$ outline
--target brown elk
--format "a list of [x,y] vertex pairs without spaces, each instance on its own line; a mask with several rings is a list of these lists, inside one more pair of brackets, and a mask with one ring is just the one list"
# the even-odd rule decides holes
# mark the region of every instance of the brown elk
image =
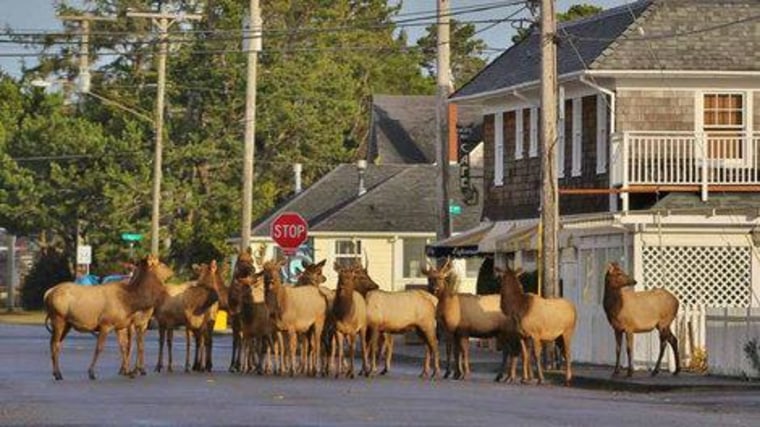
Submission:
[[531,293],[525,293],[516,272],[507,267],[503,269],[496,268],[497,274],[501,275],[501,299],[500,304],[502,312],[516,323],[517,330],[522,340],[523,364],[523,382],[528,380],[529,361],[525,349],[528,340],[532,342],[539,383],[543,382],[544,378],[541,362],[542,341],[554,341],[561,337],[561,345],[565,362],[565,384],[569,385],[572,378],[571,359],[571,343],[576,323],[576,308],[570,301],[560,298],[544,298]]
[[[439,270],[429,265],[421,270],[428,279],[428,288],[438,299],[437,312],[439,321],[446,333],[447,338],[452,340],[457,368],[456,378],[467,379],[470,373],[469,348],[469,337],[488,338],[497,337],[503,345],[508,345],[507,341],[517,341],[516,326],[500,309],[500,295],[476,295],[456,292],[457,279],[449,259]],[[447,345],[447,365],[450,365],[450,351]],[[514,371],[509,379],[514,379]],[[449,367],[444,377],[448,376]]]
[[[288,359],[287,368],[291,376],[296,374],[296,347],[298,334],[310,333],[315,337],[321,337],[327,313],[327,303],[326,298],[317,287],[309,286],[295,287],[283,286],[280,274],[280,269],[284,262],[267,261],[263,267],[265,286],[265,301],[274,319],[277,329],[288,336]],[[315,339],[313,357],[309,374],[316,375],[316,367],[321,365],[320,355],[321,339]]]
[[163,351],[166,344],[168,359],[167,370],[171,372],[173,360],[172,350],[173,344],[173,330],[184,325],[186,336],[186,348],[185,371],[190,371],[190,345],[194,337],[195,347],[194,362],[192,366],[193,370],[211,370],[208,338],[209,319],[215,315],[215,308],[219,299],[217,267],[216,261],[212,260],[210,264],[204,264],[193,266],[198,276],[196,280],[177,285],[166,286],[169,296],[156,310],[154,316],[158,324],[159,338],[159,354],[155,371],[160,372],[163,368]]
[[[242,361],[240,369],[243,372],[251,372],[255,366],[256,372],[261,375],[266,371],[270,371],[273,356],[275,360],[273,369],[276,373],[280,372],[282,361],[280,357],[280,350],[282,346],[282,336],[277,331],[268,307],[265,301],[263,271],[249,277],[237,279],[242,287],[239,316],[241,333]],[[264,358],[266,353],[270,356],[267,360],[267,366],[264,368]]]
[[673,294],[664,289],[656,289],[644,291],[630,291],[623,289],[636,285],[636,281],[625,273],[618,263],[609,263],[605,276],[605,285],[603,301],[603,306],[608,320],[614,331],[616,342],[616,360],[613,376],[619,374],[620,366],[620,355],[623,332],[626,337],[627,356],[629,364],[627,376],[633,376],[633,360],[632,356],[634,333],[648,332],[654,329],[659,330],[660,352],[652,376],[658,374],[667,343],[671,346],[674,353],[676,367],[673,375],[677,375],[680,371],[680,363],[677,339],[672,333],[670,328],[677,314],[679,307],[679,302]]
[[333,342],[330,360],[334,359],[336,347],[338,356],[335,372],[336,379],[340,375],[343,365],[344,337],[349,347],[348,358],[348,369],[345,377],[354,378],[355,341],[358,334],[360,342],[363,363],[361,372],[367,372],[366,331],[367,317],[365,300],[359,292],[355,291],[359,269],[355,267],[342,267],[335,262],[334,268],[338,275],[338,280],[336,294],[331,312],[335,325],[335,338]]
[[240,251],[234,268],[231,282],[228,291],[228,299],[227,310],[232,333],[232,351],[230,365],[228,370],[231,372],[236,372],[240,370],[241,366],[242,341],[241,304],[244,297],[244,282],[252,277],[256,271],[253,257],[250,247],[246,250]]
[[423,290],[410,290],[398,292],[388,292],[381,290],[374,290],[367,293],[366,299],[367,311],[367,329],[369,337],[369,361],[370,365],[367,375],[372,377],[376,371],[376,367],[381,333],[400,333],[414,328],[426,345],[425,358],[421,377],[425,377],[429,374],[431,359],[433,363],[433,370],[431,378],[436,378],[440,370],[438,342],[436,336],[436,297]]
[[69,282],[59,284],[48,290],[44,296],[44,303],[52,328],[50,347],[54,379],[59,380],[63,378],[60,370],[59,357],[63,340],[71,328],[81,332],[97,332],[97,342],[92,361],[88,369],[88,377],[95,380],[95,364],[104,347],[107,335],[112,330],[123,331],[119,335],[119,342],[122,355],[122,365],[128,356],[128,335],[125,330],[132,325],[134,313],[159,306],[167,296],[165,288],[155,271],[160,264],[156,256],[148,255],[139,262],[137,268],[129,282],[109,283],[97,286],[87,287]]

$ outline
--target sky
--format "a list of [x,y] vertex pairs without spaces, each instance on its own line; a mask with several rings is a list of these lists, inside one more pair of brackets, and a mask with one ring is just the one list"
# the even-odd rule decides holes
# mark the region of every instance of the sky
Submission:
[[[43,31],[53,31],[62,29],[61,23],[55,18],[54,7],[55,0],[0,0],[0,27],[16,30]],[[515,0],[450,0],[450,6],[459,21],[471,21],[496,20],[506,17],[515,11],[517,7],[509,5]],[[495,24],[483,22],[476,24],[476,29],[482,31],[476,35],[483,39],[490,48],[503,50],[510,45],[514,30],[509,22]],[[436,0],[388,0],[393,4],[403,3],[399,19],[411,19],[430,16],[436,12]],[[16,77],[20,74],[21,60],[34,65],[34,59],[11,56],[24,51],[20,48],[3,43],[0,47],[0,69]],[[573,4],[586,3],[608,8],[624,4],[632,0],[557,0],[557,12],[563,12]],[[506,6],[475,13],[460,14],[456,11],[467,7],[483,5],[498,5],[500,2]],[[424,32],[424,26],[406,27],[411,42],[415,40]],[[79,3],[83,0],[75,0],[68,3]],[[489,60],[497,55],[493,52]]]

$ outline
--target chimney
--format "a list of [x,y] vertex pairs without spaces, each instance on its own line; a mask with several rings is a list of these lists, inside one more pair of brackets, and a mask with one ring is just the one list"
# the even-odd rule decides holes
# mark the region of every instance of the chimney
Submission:
[[358,174],[358,195],[359,197],[366,193],[365,183],[364,179],[364,175],[366,171],[367,165],[367,161],[363,159],[359,159],[356,163],[356,166]]
[[301,178],[302,168],[302,164],[300,163],[295,163],[293,166],[294,178],[295,182],[295,186],[294,190],[295,194],[299,194],[302,190]]

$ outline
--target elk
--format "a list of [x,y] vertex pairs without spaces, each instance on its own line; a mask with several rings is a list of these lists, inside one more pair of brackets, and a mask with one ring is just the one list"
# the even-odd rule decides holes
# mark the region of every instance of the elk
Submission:
[[354,378],[354,369],[355,343],[357,335],[359,336],[363,362],[361,372],[367,372],[366,331],[367,317],[365,300],[359,292],[355,291],[357,274],[357,268],[349,267],[342,267],[335,262],[334,269],[338,274],[338,281],[335,299],[331,309],[332,318],[335,323],[335,338],[333,342],[330,360],[334,359],[336,347],[338,355],[335,377],[339,378],[343,365],[343,354],[344,348],[343,343],[344,337],[349,347],[347,377]]
[[[436,312],[437,298],[426,291],[420,290],[410,290],[398,292],[388,292],[381,290],[368,291],[366,298],[367,312],[367,328],[369,336],[369,360],[370,366],[367,372],[367,376],[374,376],[378,354],[380,333],[400,333],[410,329],[415,329],[426,345],[426,353],[421,377],[425,377],[429,374],[431,358],[433,359],[433,370],[431,378],[435,379],[440,371],[438,343],[436,336]],[[386,354],[386,362],[389,362],[389,348]]]
[[44,296],[44,303],[47,315],[50,319],[52,328],[50,347],[54,379],[59,380],[63,379],[59,363],[59,357],[63,340],[71,328],[81,332],[97,332],[97,342],[92,361],[88,369],[89,379],[96,380],[95,365],[104,347],[107,335],[112,330],[120,331],[119,338],[123,366],[128,356],[128,335],[124,331],[133,324],[135,313],[159,306],[167,296],[166,290],[156,272],[160,260],[153,255],[148,255],[142,259],[129,282],[118,282],[89,287],[82,286],[71,282],[64,282],[49,289]]
[[[469,349],[469,340],[471,336],[481,338],[498,337],[503,346],[507,344],[507,340],[516,341],[516,325],[500,310],[500,295],[476,295],[465,293],[457,293],[455,289],[457,279],[449,258],[446,263],[438,270],[431,266],[424,267],[421,271],[428,279],[428,290],[438,298],[437,310],[438,320],[445,330],[447,338],[452,340],[457,370],[454,378],[468,379],[470,372]],[[450,348],[447,344],[447,365],[450,365]],[[449,376],[448,368],[444,378]],[[514,371],[509,379],[514,379]]]
[[677,375],[680,371],[680,363],[677,339],[670,329],[679,309],[679,302],[673,294],[664,289],[656,289],[644,291],[630,291],[624,289],[636,285],[636,281],[625,273],[618,263],[609,263],[605,276],[605,284],[603,300],[603,306],[608,320],[614,332],[616,341],[616,359],[613,376],[619,375],[620,366],[620,355],[623,332],[626,337],[627,356],[629,364],[627,374],[628,378],[633,375],[633,361],[632,357],[634,334],[657,329],[659,333],[660,351],[655,367],[651,374],[653,376],[658,375],[667,342],[674,352],[676,368],[672,375]]
[[249,249],[240,252],[234,268],[231,282],[228,291],[228,314],[232,332],[232,351],[230,365],[228,370],[231,372],[236,372],[240,370],[241,364],[242,340],[242,326],[240,317],[241,311],[241,304],[245,290],[243,289],[245,280],[251,278],[255,272],[254,262],[250,247]]
[[[283,286],[280,274],[280,269],[284,262],[267,261],[263,267],[265,290],[265,302],[273,317],[277,329],[288,336],[288,355],[289,361],[287,368],[291,376],[295,375],[295,370],[297,335],[309,333],[316,337],[321,337],[327,313],[327,304],[326,297],[314,286],[290,287]],[[320,340],[315,338],[314,359],[309,374],[316,375],[316,366],[320,365]]]
[[263,366],[265,352],[275,357],[274,369],[275,373],[280,372],[282,361],[280,357],[280,350],[282,346],[282,337],[276,329],[268,307],[265,301],[263,271],[250,277],[237,279],[241,286],[240,312],[239,316],[241,336],[242,358],[241,372],[251,372],[255,365],[258,375],[270,370],[271,356],[267,361],[267,368]]
[[500,306],[503,313],[515,322],[521,341],[523,360],[523,381],[528,381],[529,358],[525,349],[528,339],[532,343],[537,369],[539,385],[544,381],[543,370],[540,362],[542,347],[542,341],[553,341],[561,337],[561,345],[565,362],[565,384],[569,385],[572,378],[570,347],[576,323],[576,308],[570,301],[560,298],[544,298],[531,293],[525,293],[516,272],[507,267],[503,269],[496,268],[497,273],[501,276]]
[[190,356],[191,334],[195,341],[195,354],[192,370],[210,370],[211,366],[207,340],[209,323],[209,319],[214,315],[214,307],[218,301],[218,278],[216,261],[212,260],[210,264],[195,265],[194,269],[199,276],[197,280],[177,285],[166,286],[169,297],[156,310],[154,314],[158,324],[159,334],[159,354],[155,371],[160,372],[163,368],[163,351],[166,344],[168,357],[167,370],[171,372],[173,360],[172,350],[173,344],[173,330],[184,325],[186,333],[186,348],[185,371],[191,371]]

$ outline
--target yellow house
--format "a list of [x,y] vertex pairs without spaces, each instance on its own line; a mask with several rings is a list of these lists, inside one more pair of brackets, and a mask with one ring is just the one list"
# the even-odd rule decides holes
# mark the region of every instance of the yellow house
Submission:
[[[254,248],[264,244],[267,258],[280,256],[279,249],[270,237],[271,222],[283,212],[297,212],[309,223],[309,239],[290,260],[283,273],[293,280],[304,262],[316,262],[327,259],[327,286],[334,287],[338,279],[332,268],[334,263],[352,262],[357,258],[368,264],[370,276],[386,291],[401,291],[411,285],[424,285],[426,281],[419,270],[431,261],[426,256],[426,245],[435,242],[437,220],[435,190],[437,166],[430,164],[380,165],[361,163],[340,165],[305,190],[296,194],[271,213],[253,225],[251,243]],[[460,207],[462,213],[452,216],[454,231],[471,229],[480,222],[480,205],[467,205],[457,185],[453,185],[451,192],[452,203]],[[454,260],[460,279],[460,291],[474,293],[477,275],[482,259],[477,257]],[[450,177],[458,177],[459,165],[451,165]]]

